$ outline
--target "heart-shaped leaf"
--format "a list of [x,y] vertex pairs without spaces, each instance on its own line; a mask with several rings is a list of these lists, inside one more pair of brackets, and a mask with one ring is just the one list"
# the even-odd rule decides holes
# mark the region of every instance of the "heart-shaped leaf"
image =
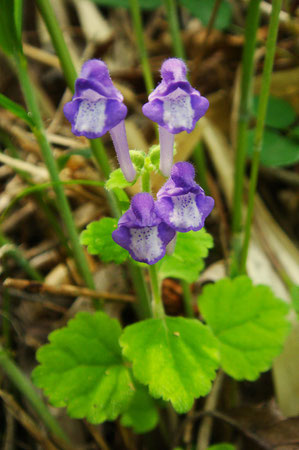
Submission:
[[207,394],[211,388],[211,382],[215,376],[215,372],[218,366],[218,353],[217,342],[208,328],[197,320],[178,317],[166,317],[162,319],[151,319],[137,323],[126,328],[120,340],[124,355],[133,363],[133,373],[137,380],[149,387],[150,394],[156,398],[162,397],[165,401],[171,401],[177,412],[182,413],[187,412],[192,406],[194,399]]
[[97,312],[93,315],[82,311],[73,319],[69,321],[67,326],[50,334],[49,338],[50,344],[46,344],[37,351],[37,358],[40,364],[33,372],[33,381],[38,387],[43,388],[45,393],[49,398],[52,404],[57,407],[67,407],[68,414],[74,418],[85,418],[92,423],[100,423],[106,420],[114,420],[121,413],[127,409],[133,395],[134,389],[129,372],[123,361],[118,341],[121,331],[119,323],[102,312]]
[[254,286],[248,276],[240,276],[233,280],[223,279],[214,284],[209,285],[205,287],[203,293],[198,299],[200,311],[207,323],[211,328],[219,342],[221,365],[227,373],[237,380],[246,379],[251,381],[257,379],[260,373],[269,369],[274,358],[279,355],[290,327],[289,321],[285,317],[289,309],[286,303],[276,297],[268,286],[260,285]]

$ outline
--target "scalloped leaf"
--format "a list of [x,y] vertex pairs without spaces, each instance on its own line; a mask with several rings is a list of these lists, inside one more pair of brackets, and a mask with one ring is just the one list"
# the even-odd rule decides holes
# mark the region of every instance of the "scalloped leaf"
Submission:
[[52,404],[57,407],[67,407],[68,414],[74,418],[85,418],[92,423],[96,424],[116,419],[118,415],[127,409],[132,398],[134,390],[128,369],[124,365],[118,340],[121,333],[121,328],[117,320],[109,318],[104,312],[97,312],[92,315],[86,312],[81,312],[73,319],[68,322],[67,327],[52,332],[49,336],[50,343],[40,348],[37,353],[37,359],[41,364],[33,370],[32,376],[36,386],[42,388]]
[[135,383],[136,390],[134,394],[128,409],[121,417],[121,425],[128,427],[132,427],[135,433],[145,433],[155,428],[158,423],[159,419],[159,415],[155,400],[150,396],[148,390],[142,385]]
[[87,249],[90,254],[99,256],[102,261],[106,262],[110,262],[112,261],[119,264],[123,262],[128,258],[129,254],[128,252],[113,241],[112,237],[112,233],[117,227],[117,219],[109,218],[105,217],[98,221],[91,222],[81,234],[80,239],[81,244],[87,245]]
[[150,394],[155,398],[162,398],[167,401],[171,401],[177,412],[184,413],[190,410],[195,398],[206,395],[211,390],[211,382],[215,377],[215,372],[218,366],[218,351],[217,342],[208,328],[197,320],[178,317],[166,317],[162,319],[151,319],[137,323],[126,328],[120,340],[120,344],[123,349],[123,353],[133,364],[133,374],[139,382],[148,386]]
[[159,276],[163,279],[169,277],[181,279],[191,283],[197,280],[199,273],[204,267],[204,262],[203,260],[208,254],[209,249],[213,247],[213,237],[203,229],[196,232],[192,231],[185,233],[177,233],[177,239],[174,253],[171,255],[165,255],[159,267]]
[[124,189],[135,184],[136,179],[132,182],[128,182],[125,177],[121,169],[119,168],[110,173],[109,178],[106,182],[104,187],[108,190],[112,190],[116,188]]
[[260,373],[266,371],[271,367],[273,359],[280,354],[290,326],[288,321],[285,317],[289,310],[288,305],[276,297],[268,286],[260,285],[254,286],[248,276],[241,276],[232,280],[228,279],[223,279],[204,288],[203,293],[198,299],[200,311],[205,320],[212,330],[219,342],[221,365],[225,372],[237,380],[245,379],[251,381],[257,379]]

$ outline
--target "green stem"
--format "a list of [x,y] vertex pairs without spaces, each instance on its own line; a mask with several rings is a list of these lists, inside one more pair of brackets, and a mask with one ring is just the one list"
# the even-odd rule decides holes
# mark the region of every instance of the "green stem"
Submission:
[[146,192],[150,193],[151,191],[150,174],[146,169],[142,174],[141,178],[142,188],[142,192]]
[[181,280],[181,284],[183,291],[183,300],[185,312],[186,317],[193,318],[195,317],[194,312],[192,306],[193,301],[192,298],[191,291],[189,283],[184,280]]
[[266,53],[262,78],[260,94],[258,107],[256,128],[254,138],[252,164],[251,169],[249,189],[248,207],[245,226],[245,233],[241,256],[240,272],[243,273],[246,271],[246,263],[250,239],[251,233],[251,229],[254,207],[254,201],[257,183],[260,155],[263,139],[265,120],[267,109],[270,90],[271,78],[275,54],[277,37],[279,26],[279,15],[281,8],[282,0],[273,0],[267,40],[266,45]]
[[46,165],[53,183],[53,188],[55,192],[60,213],[66,227],[77,266],[87,286],[92,289],[94,288],[94,282],[84,253],[79,241],[79,239],[72,215],[71,210],[60,181],[59,174],[53,154],[52,150],[46,137],[41,116],[33,89],[28,75],[27,66],[27,60],[23,54],[19,54],[16,58],[16,62],[20,81],[28,109],[32,115],[35,126],[33,130],[35,136],[38,142]]
[[240,96],[239,115],[237,129],[236,157],[235,164],[234,189],[232,227],[234,236],[241,232],[242,206],[242,199],[244,183],[244,178],[246,155],[248,125],[250,118],[250,106],[252,94],[251,88],[254,69],[254,53],[256,45],[256,37],[260,14],[260,0],[251,0],[248,9],[245,30],[245,41],[242,59],[241,90]]
[[175,0],[164,0],[164,3],[167,14],[172,40],[172,44],[174,53],[178,58],[185,59],[185,54],[180,32],[178,17],[177,12],[177,6]]
[[152,301],[152,306],[153,314],[155,318],[164,318],[165,314],[161,295],[161,289],[158,277],[158,274],[157,269],[155,264],[150,266],[149,267],[149,272],[153,298]]
[[192,155],[196,168],[198,172],[199,180],[199,182],[201,186],[204,190],[207,195],[209,195],[209,189],[207,181],[206,172],[207,174],[205,156],[203,146],[201,142],[198,142],[198,143],[195,148]]
[[64,440],[65,442],[70,443],[70,440],[50,413],[47,408],[42,401],[31,383],[23,374],[16,364],[12,361],[8,355],[0,345],[0,365],[11,381],[27,399],[30,403],[34,409],[41,418],[46,426],[54,435]]
[[43,277],[42,276],[38,271],[33,268],[23,255],[21,251],[10,240],[4,236],[0,229],[0,248],[5,245],[9,246],[8,247],[6,254],[11,257],[15,259],[15,260],[23,269],[31,279],[39,281],[43,281]]
[[129,0],[132,20],[135,34],[137,40],[137,44],[141,60],[144,79],[146,87],[147,93],[150,94],[154,88],[153,79],[150,66],[147,52],[144,39],[144,32],[143,28],[140,8],[138,0]]
[[144,275],[144,271],[133,262],[130,262],[128,266],[129,266],[130,277],[131,277],[138,300],[135,307],[137,314],[140,319],[146,319],[152,316],[152,308],[150,300],[150,296],[148,290],[148,288],[146,284]]
[[49,0],[36,0],[37,5],[49,32],[51,37],[52,42],[57,54],[58,54],[60,63],[68,86],[73,93],[74,87],[77,76],[77,73],[71,57],[67,46],[64,39],[61,29],[58,24],[56,16],[52,6]]

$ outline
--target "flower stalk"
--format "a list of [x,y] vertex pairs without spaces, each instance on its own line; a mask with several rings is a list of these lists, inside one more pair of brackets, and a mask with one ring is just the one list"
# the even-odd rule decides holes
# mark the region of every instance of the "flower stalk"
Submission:
[[251,233],[251,229],[254,207],[254,201],[257,183],[260,155],[262,147],[265,121],[269,96],[270,90],[271,78],[276,48],[276,43],[279,26],[279,15],[281,8],[282,0],[273,0],[272,11],[270,19],[268,35],[266,45],[266,52],[259,100],[257,116],[257,120],[254,137],[253,152],[250,179],[249,189],[248,206],[245,227],[245,232],[241,255],[240,272],[245,274],[246,270],[246,264],[250,239]]
[[160,283],[158,278],[158,274],[156,265],[151,265],[153,266],[149,266],[149,272],[153,298],[152,301],[152,306],[153,314],[154,318],[164,318],[165,314],[165,313],[162,300]]

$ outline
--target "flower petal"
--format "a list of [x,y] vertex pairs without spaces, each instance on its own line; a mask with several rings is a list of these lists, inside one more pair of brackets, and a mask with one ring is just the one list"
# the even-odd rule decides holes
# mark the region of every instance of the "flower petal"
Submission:
[[141,193],[133,197],[130,209],[125,213],[119,221],[118,228],[112,234],[112,238],[121,246],[128,250],[133,259],[140,262],[144,262],[148,264],[154,264],[165,255],[167,244],[175,237],[175,231],[165,223],[161,219],[157,214],[154,201],[150,194],[146,193]]
[[171,172],[171,177],[160,190],[157,195],[156,209],[162,220],[177,231],[183,232],[187,232],[191,230],[196,231],[200,230],[204,225],[204,221],[214,207],[214,201],[212,197],[206,196],[203,190],[194,180],[195,172],[193,166],[187,162],[181,162],[174,165]]
[[187,70],[185,63],[181,60],[176,58],[170,58],[164,62],[161,69],[162,81],[149,96],[149,102],[143,106],[142,110],[145,116],[156,122],[171,133],[176,134],[182,131],[192,132],[197,122],[206,112],[209,104],[208,100],[201,96],[199,92],[192,87],[186,78]]

